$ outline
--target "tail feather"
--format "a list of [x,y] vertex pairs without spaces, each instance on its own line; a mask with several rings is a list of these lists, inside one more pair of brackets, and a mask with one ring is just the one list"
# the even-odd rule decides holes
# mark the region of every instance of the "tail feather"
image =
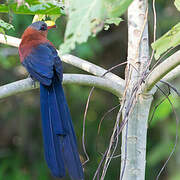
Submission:
[[75,135],[70,114],[61,83],[55,75],[52,81],[52,86],[47,86],[40,84],[40,94],[41,108],[43,136],[44,142],[45,156],[48,166],[51,170],[52,174],[57,177],[61,177],[65,176],[65,169],[67,169],[72,180],[80,180],[84,179],[83,172],[77,148],[76,136]]
[[63,155],[65,162],[65,166],[68,170],[69,174],[72,179],[79,180],[84,179],[83,176],[83,172],[77,148],[77,143],[75,134],[71,118],[69,110],[64,93],[62,86],[60,83],[53,83],[54,89],[57,96],[58,102],[57,100],[60,110],[61,110],[60,113],[62,117],[66,120],[66,128],[67,134],[63,139],[63,149],[64,147]]
[[[53,117],[56,112],[57,114],[57,111],[52,112],[51,104],[52,104],[50,100],[51,99],[50,95],[52,95],[51,88],[40,84],[40,96],[41,108],[42,124],[43,138],[44,144],[44,148],[45,158],[50,169],[53,175],[57,177],[61,177],[65,176],[65,171],[63,157],[62,152],[62,148],[61,141],[59,141],[59,137],[56,135],[55,130],[55,126],[53,126]],[[62,131],[63,133],[63,129],[61,129]]]

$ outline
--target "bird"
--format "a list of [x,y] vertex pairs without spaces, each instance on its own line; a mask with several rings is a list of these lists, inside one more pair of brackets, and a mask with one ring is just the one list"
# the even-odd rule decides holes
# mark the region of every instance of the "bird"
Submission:
[[61,178],[66,176],[66,170],[72,180],[84,180],[84,174],[78,151],[76,138],[70,113],[62,85],[63,73],[62,62],[54,46],[47,38],[48,30],[57,27],[53,21],[37,21],[28,26],[23,33],[21,38],[21,42],[18,50],[21,64],[25,67],[33,81],[39,81],[40,85],[40,105],[41,113],[42,129],[44,149],[44,153],[47,164],[53,176],[56,177]]

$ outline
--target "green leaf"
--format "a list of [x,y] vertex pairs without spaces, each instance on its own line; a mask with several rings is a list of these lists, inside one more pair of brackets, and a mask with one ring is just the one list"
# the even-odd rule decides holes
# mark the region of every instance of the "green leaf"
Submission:
[[104,30],[106,31],[111,27],[107,24],[104,25]]
[[8,30],[12,29],[15,30],[14,26],[8,23],[7,23],[1,19],[0,20],[0,33],[4,34],[5,40],[7,40],[7,37],[5,35],[5,29]]
[[103,18],[103,5],[101,0],[79,0],[73,1],[75,0],[70,0],[69,13],[69,19],[66,27],[65,36],[65,42],[60,47],[60,49],[62,53],[66,53],[70,51],[70,49],[74,49],[76,43],[81,43],[86,42],[89,36],[96,33],[103,28],[102,22]]
[[14,26],[8,23],[7,23],[1,19],[0,20],[0,27],[4,29],[8,30],[12,29],[15,30]]
[[119,24],[122,20],[122,19],[118,17],[123,14],[127,9],[132,0],[79,0],[69,0],[69,17],[65,33],[65,38],[64,42],[60,47],[60,51],[62,54],[67,53],[75,48],[77,42],[78,43],[82,43],[87,41],[89,36],[94,36],[100,31],[104,28],[106,30],[108,30],[109,26],[109,24],[114,24],[119,25]]
[[108,25],[111,24],[115,24],[117,27],[122,20],[123,22],[123,19],[118,17],[115,18],[109,18],[105,20],[104,30],[108,30],[110,26]]
[[29,10],[33,12],[36,12],[40,10],[46,10],[46,9],[51,7],[47,4],[36,4],[38,5],[34,5],[30,7],[29,6]]
[[123,22],[122,18],[117,17],[119,18],[114,18],[106,19],[105,22],[107,24],[115,24],[117,27],[122,20]]
[[175,3],[175,5],[179,12],[180,10],[180,0],[175,0],[174,5]]
[[55,22],[60,16],[58,15],[49,15],[50,19]]
[[59,19],[60,15],[46,15],[40,14],[36,14],[33,19],[32,23],[38,21],[43,21],[47,20],[47,17],[49,19],[50,17],[50,20],[55,22],[57,19],[58,17]]
[[105,2],[105,6],[108,13],[108,17],[118,17],[124,14],[126,11],[128,7],[132,2],[134,0],[114,0],[108,1],[110,0],[104,0]]
[[180,23],[177,24],[169,31],[160,38],[153,43],[151,44],[153,49],[156,51],[155,54],[155,59],[159,59],[160,56],[169,49],[175,47],[180,44]]
[[0,33],[1,33],[5,35],[5,32],[3,28],[0,28]]
[[7,43],[7,37],[6,37],[4,29],[0,27],[0,33],[4,34],[4,37]]
[[51,3],[52,2],[40,3],[39,1],[35,0],[36,1],[31,1],[25,4],[23,4],[20,6],[19,7],[17,3],[4,4],[0,4],[0,12],[3,13],[9,13],[7,12],[11,11],[16,14],[33,14],[31,15],[40,14],[45,14],[50,15],[57,14],[61,14],[61,8],[55,4]]

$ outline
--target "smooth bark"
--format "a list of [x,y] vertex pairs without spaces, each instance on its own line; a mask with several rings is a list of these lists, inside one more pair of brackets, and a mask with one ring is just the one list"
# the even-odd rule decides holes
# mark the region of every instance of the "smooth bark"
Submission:
[[[120,92],[123,91],[120,86],[116,83],[112,81],[108,81],[102,78],[93,76],[92,75],[74,74],[64,74],[63,83],[64,84],[74,84],[90,86],[94,86],[96,87],[110,92],[118,97],[120,96]],[[17,81],[6,85],[0,86],[0,99],[20,93],[34,89],[39,88],[39,83],[36,82],[35,85],[31,78],[27,78],[27,79]]]
[[[127,122],[122,132],[121,160],[121,173],[120,178],[124,180],[145,180],[146,151],[146,147],[147,125],[148,117],[151,103],[153,98],[151,93],[141,94],[141,88],[137,85],[140,81],[140,79],[143,75],[144,70],[145,70],[149,60],[148,29],[147,17],[148,5],[146,0],[134,0],[128,9],[128,60],[129,64],[133,64],[133,67],[128,65],[126,72],[127,91],[126,100],[123,112],[123,119],[127,118]],[[133,98],[135,99],[131,109],[129,109],[130,105],[131,99],[135,90],[134,87],[138,87],[139,88],[136,94]],[[129,115],[127,111],[131,111]]]

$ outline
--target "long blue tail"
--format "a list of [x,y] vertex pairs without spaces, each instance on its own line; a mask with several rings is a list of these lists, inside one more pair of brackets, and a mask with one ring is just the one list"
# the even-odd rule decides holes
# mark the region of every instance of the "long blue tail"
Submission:
[[77,147],[76,137],[74,131],[73,126],[68,107],[65,97],[62,85],[56,75],[55,75],[52,81],[52,86],[47,86],[40,84],[40,99],[41,107],[42,125],[44,145],[45,156],[48,166],[55,177],[64,177],[66,172],[65,169],[67,169],[71,179],[76,180],[80,180],[84,179],[83,171],[78,152]]

